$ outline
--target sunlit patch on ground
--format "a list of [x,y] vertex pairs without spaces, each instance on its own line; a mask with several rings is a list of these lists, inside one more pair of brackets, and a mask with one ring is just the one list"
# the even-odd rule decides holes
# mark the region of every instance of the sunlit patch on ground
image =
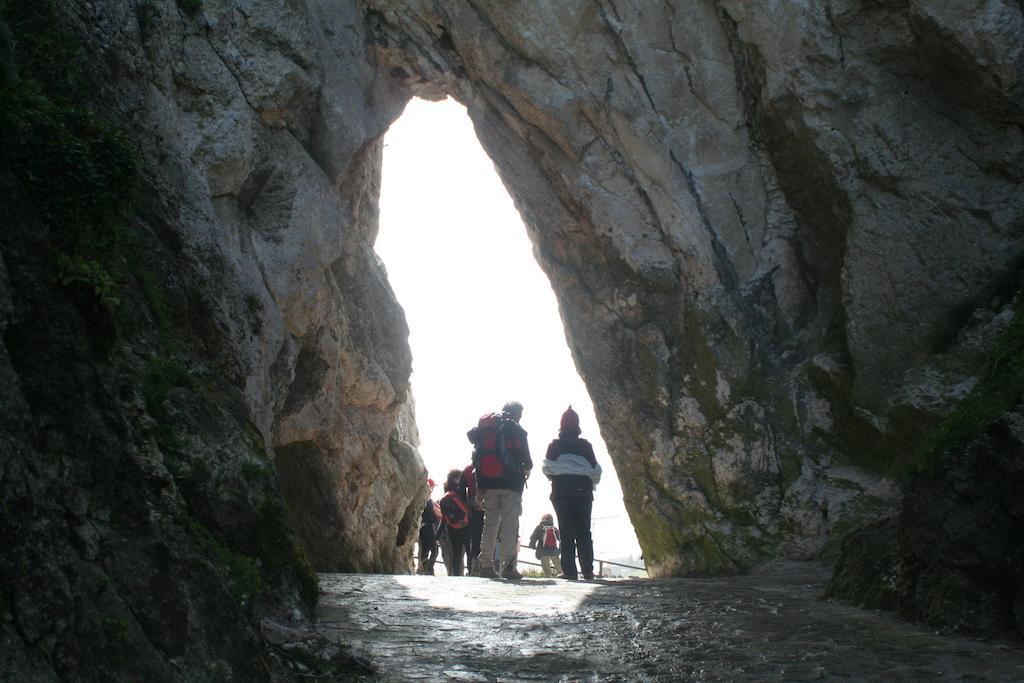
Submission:
[[460,577],[397,576],[395,580],[407,590],[412,598],[422,600],[435,607],[457,608],[461,611],[484,612],[498,612],[511,609],[530,615],[556,614],[575,611],[584,600],[595,590],[599,588],[599,584],[583,582],[569,582],[559,579],[525,579],[518,582]]

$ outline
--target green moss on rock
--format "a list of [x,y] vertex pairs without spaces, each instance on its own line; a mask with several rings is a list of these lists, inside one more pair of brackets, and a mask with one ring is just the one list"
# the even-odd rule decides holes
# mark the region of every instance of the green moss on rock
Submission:
[[904,469],[903,498],[897,519],[852,532],[843,546],[828,595],[870,606],[895,607],[903,616],[942,628],[977,633],[991,633],[1012,628],[1024,634],[1024,614],[1018,608],[1024,597],[1024,478],[1024,320],[1019,314],[997,342],[973,392],[924,440],[924,444]]
[[916,455],[907,465],[904,472],[905,478],[934,472],[941,459],[962,451],[968,441],[1001,414],[1014,408],[1024,399],[1024,313],[1018,308],[1013,322],[997,341],[978,383],[972,391],[936,429],[925,437],[923,444]]
[[[896,512],[894,505],[891,500],[861,494],[856,496],[843,508],[841,517],[832,524],[830,531],[830,537],[822,551],[822,558],[828,563],[833,563],[839,558],[845,539],[849,533],[866,525],[870,525],[878,520],[887,518]],[[847,482],[849,487],[860,491],[860,486],[852,482]],[[840,484],[845,480],[829,480],[834,484]]]
[[144,399],[147,412],[159,421],[166,421],[168,416],[165,403],[169,392],[176,387],[191,387],[191,379],[188,371],[178,359],[158,357],[151,360],[144,371],[141,383],[141,392]]
[[298,583],[301,596],[310,612],[314,607],[319,594],[319,580],[308,556],[304,550],[295,540],[288,526],[282,505],[268,498],[259,509],[259,521],[253,529],[253,536],[251,543],[255,556],[259,558],[269,581],[278,585],[288,582],[294,576]]
[[13,48],[0,70],[17,69],[21,77],[0,79],[0,149],[4,149],[4,159],[32,200],[35,209],[50,230],[58,281],[78,293],[86,306],[102,307],[110,314],[122,303],[118,291],[126,284],[121,247],[125,221],[133,206],[137,181],[136,153],[121,130],[94,113],[87,105],[89,84],[80,65],[85,61],[75,37],[60,29],[53,3],[46,1],[10,0],[0,7],[0,43]]
[[658,492],[656,509],[650,511],[638,520],[634,520],[634,526],[648,565],[655,568],[664,567],[658,571],[686,575],[707,575],[736,573],[745,570],[724,551],[724,539],[717,538],[709,525],[711,521],[703,511],[693,509],[683,501],[679,501],[673,494],[648,473],[646,477],[647,485]]
[[841,599],[857,606],[881,609],[895,609],[897,596],[898,565],[897,522],[896,518],[888,518],[862,527],[846,535],[841,542],[841,552],[832,577],[826,588],[825,597]]
[[227,547],[208,529],[194,519],[187,519],[186,527],[194,542],[198,553],[224,569],[230,578],[232,587],[232,597],[242,606],[258,593],[264,583],[258,566],[252,558],[242,554],[234,552]]

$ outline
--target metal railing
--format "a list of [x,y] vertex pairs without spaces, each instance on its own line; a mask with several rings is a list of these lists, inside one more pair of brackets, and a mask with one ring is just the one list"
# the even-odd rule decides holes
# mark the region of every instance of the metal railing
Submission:
[[[598,558],[594,558],[594,562],[598,565],[598,571],[596,575],[599,577],[604,577],[604,564],[647,572],[646,567],[641,567],[607,560],[603,560]],[[521,559],[517,558],[517,563],[524,564],[540,567],[542,567],[541,563]],[[578,554],[576,559],[579,559]]]

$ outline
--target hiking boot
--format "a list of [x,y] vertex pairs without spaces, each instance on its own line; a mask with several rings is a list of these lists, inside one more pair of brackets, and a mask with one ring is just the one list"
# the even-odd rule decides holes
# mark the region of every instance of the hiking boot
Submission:
[[489,566],[480,566],[478,572],[474,575],[483,578],[492,578],[490,579],[498,578],[497,574],[493,568]]
[[509,580],[520,580],[523,578],[521,573],[519,573],[515,567],[510,564],[502,573],[502,578]]
[[592,580],[595,578],[594,577],[593,573],[583,573],[583,575],[582,576],[584,580]]
[[576,581],[578,580],[577,576],[566,575],[564,574],[559,574],[557,578],[559,578],[570,581]]

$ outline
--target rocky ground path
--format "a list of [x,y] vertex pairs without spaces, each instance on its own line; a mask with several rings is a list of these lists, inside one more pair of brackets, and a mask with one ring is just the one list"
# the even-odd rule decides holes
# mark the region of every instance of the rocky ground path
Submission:
[[888,615],[819,600],[827,572],[816,565],[779,564],[757,573],[737,578],[703,579],[617,580],[572,583],[549,579],[525,579],[516,583],[480,578],[322,574],[319,631],[330,640],[347,643],[375,665],[380,680],[504,681],[509,680],[601,681],[762,680],[1024,680],[1024,648],[1021,643],[944,636],[901,622]]

